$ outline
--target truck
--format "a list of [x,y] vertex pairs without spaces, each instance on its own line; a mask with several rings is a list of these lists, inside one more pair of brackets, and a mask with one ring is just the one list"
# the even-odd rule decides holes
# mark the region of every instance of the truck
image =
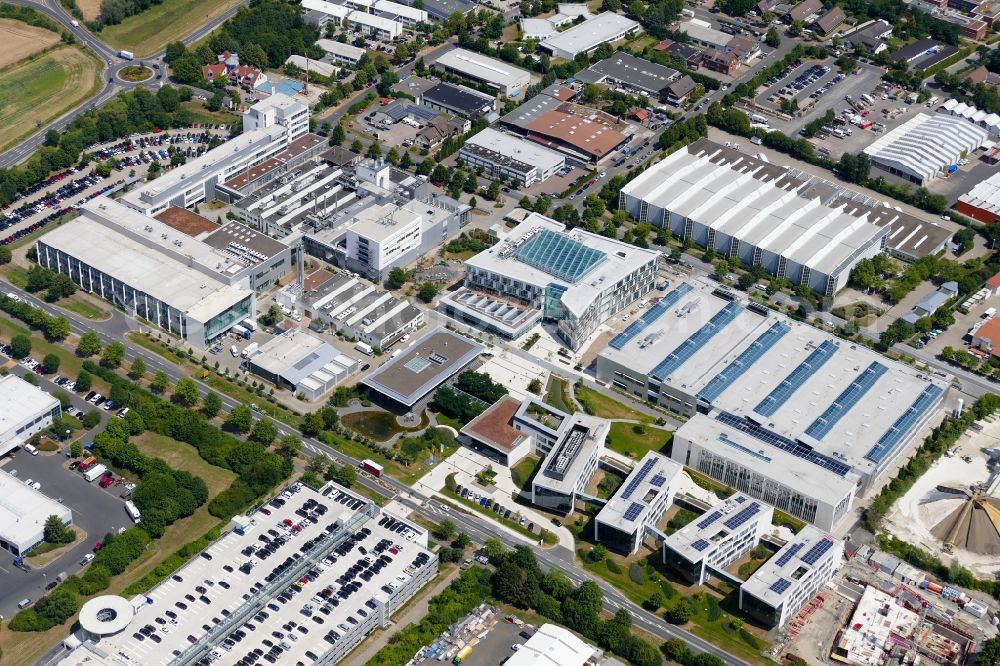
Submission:
[[87,482],[91,482],[103,476],[107,469],[105,465],[98,463],[87,470],[83,475]]
[[985,310],[982,315],[982,319],[989,319],[993,317],[997,314],[997,309],[994,307],[990,307]]
[[369,356],[373,356],[374,352],[373,348],[369,345],[360,341],[355,344],[354,349],[364,354]]
[[118,52],[118,56],[126,60],[130,60],[134,59],[134,55],[132,52],[125,50],[121,50]]
[[93,465],[97,462],[96,457],[90,456],[80,463],[80,465],[76,468],[82,473],[86,471]]
[[467,645],[458,652],[454,657],[453,662],[456,666],[460,664],[467,658],[471,655],[475,647],[471,645]]
[[230,352],[233,357],[238,357],[240,352],[239,352],[238,348],[234,345],[233,344],[230,348]]
[[870,105],[874,104],[874,100],[870,95],[866,94],[862,94],[861,96],[860,94],[860,100],[866,104]]
[[931,98],[927,100],[926,105],[927,108],[931,108],[938,102],[939,98],[938,96],[932,96]]
[[141,518],[141,513],[133,502],[130,500],[125,502],[125,507],[126,511],[133,521],[133,522],[138,523]]
[[382,477],[383,471],[383,467],[377,463],[369,459],[365,459],[361,461],[361,469],[378,478]]
[[256,331],[258,327],[257,322],[252,319],[248,318],[244,320],[239,324],[251,331]]
[[245,339],[250,339],[252,333],[246,328],[241,325],[234,325],[231,330],[234,334]]
[[252,342],[243,349],[241,354],[244,359],[248,358],[259,349],[259,344],[256,342]]

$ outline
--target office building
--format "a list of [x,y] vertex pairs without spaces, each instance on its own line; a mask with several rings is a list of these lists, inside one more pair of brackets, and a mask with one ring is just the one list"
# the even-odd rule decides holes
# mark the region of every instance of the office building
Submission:
[[693,585],[703,584],[709,577],[720,577],[728,582],[732,577],[725,569],[756,546],[760,539],[770,528],[774,508],[741,493],[737,493],[687,525],[666,538],[663,542],[663,563],[687,583]]
[[79,625],[64,643],[69,650],[57,663],[108,666],[168,662],[197,663],[203,659],[222,666],[233,666],[266,655],[277,663],[339,663],[373,631],[390,629],[393,615],[438,574],[437,555],[429,550],[426,530],[383,510],[362,496],[331,483],[316,491],[297,483],[282,504],[276,502],[247,516],[236,516],[221,537],[156,587],[130,600],[110,594],[93,598],[81,609]]
[[431,18],[441,21],[445,21],[451,16],[456,13],[465,15],[476,9],[477,4],[469,0],[423,0],[423,6],[428,12]]
[[316,43],[328,56],[332,61],[352,66],[357,66],[363,56],[367,53],[366,49],[360,48],[346,43],[342,43],[335,40],[325,39],[319,39]]
[[662,91],[672,82],[681,77],[677,70],[642,59],[622,51],[618,51],[610,57],[600,61],[577,73],[575,78],[586,83],[597,84],[656,99],[660,97]]
[[496,98],[464,86],[443,82],[423,92],[417,102],[435,111],[446,113],[472,119],[486,117],[494,113],[496,109]]
[[370,282],[341,272],[323,284],[317,292],[307,293],[307,312],[312,318],[347,336],[365,343],[374,348],[386,350],[406,335],[425,325],[423,310],[405,300],[401,300],[382,290]]
[[455,76],[485,84],[496,89],[501,96],[517,97],[531,84],[531,78],[529,72],[498,59],[492,58],[479,53],[460,48],[455,48],[438,57],[434,64],[433,68]]
[[755,621],[767,627],[782,627],[836,575],[843,558],[843,543],[829,534],[808,524],[795,535],[740,586],[739,605],[741,611]]
[[[650,290],[655,280],[658,252],[640,248],[578,229],[567,230],[561,223],[534,212],[492,247],[467,260],[465,286],[471,290],[504,297],[532,309],[541,311],[544,319],[557,324],[557,334],[562,342],[574,350],[582,347],[604,321],[616,314]],[[470,308],[462,313],[466,319],[478,317],[475,309]],[[482,317],[483,326],[492,326],[492,317]]]
[[558,33],[560,28],[570,24],[580,19],[588,20],[594,17],[585,3],[571,3],[567,4],[559,3],[557,7],[557,12],[552,16],[545,18],[536,17],[520,19],[521,31],[525,39],[544,40]]
[[577,496],[585,491],[596,470],[610,426],[608,421],[579,412],[563,417],[556,426],[553,422],[546,424],[545,419],[549,418],[546,413],[535,414],[525,410],[521,419],[530,418],[555,431],[555,441],[546,455],[532,481],[532,503],[546,510],[564,515],[572,513],[576,507]]
[[870,222],[867,210],[857,216],[848,209],[854,205],[832,201],[824,205],[822,197],[810,196],[806,183],[789,176],[787,170],[707,140],[700,140],[656,163],[622,188],[618,206],[639,221],[665,227],[678,236],[731,258],[735,258],[796,284],[804,284],[819,293],[830,297],[846,285],[852,268],[861,260],[880,253],[891,228]]
[[410,409],[446,381],[461,371],[476,359],[483,350],[482,346],[444,328],[439,327],[423,336],[399,355],[385,363],[362,381],[375,399],[383,399],[392,406]]
[[403,25],[402,27],[413,30],[419,23],[429,23],[429,16],[427,11],[388,0],[375,0],[373,7],[375,15],[395,21]]
[[581,53],[588,54],[604,43],[609,43],[635,35],[642,31],[641,25],[637,22],[612,12],[602,12],[580,24],[546,38],[538,46],[553,56],[571,60]]
[[405,263],[401,259],[420,249],[421,240],[421,219],[419,215],[410,210],[399,208],[392,204],[381,206],[365,210],[347,230],[347,255],[365,267],[366,273],[370,272],[384,279],[391,268]]
[[[44,541],[44,531],[45,523],[50,516],[55,516],[66,526],[72,525],[72,512],[67,506],[48,497],[41,492],[25,484],[23,480],[12,475],[4,470],[0,469],[0,496],[4,497],[0,505],[0,547],[15,556],[22,556]],[[0,379],[0,392],[7,392],[2,381],[13,376]],[[0,405],[4,404],[4,398],[0,396]],[[4,418],[0,415],[0,427]]]
[[629,475],[596,516],[594,523],[594,539],[615,552],[631,555],[637,552],[647,534],[660,538],[664,536],[658,529],[658,524],[673,501],[674,495],[681,481],[682,465],[661,454],[650,451],[636,463]]
[[306,21],[317,26],[322,27],[331,22],[335,25],[339,27],[351,11],[345,4],[339,4],[325,0],[302,0],[303,15]]
[[59,401],[46,392],[15,375],[11,374],[0,377],[0,457],[17,448],[23,446],[31,437],[52,425],[61,415],[61,405]]
[[482,292],[463,287],[456,290],[447,292],[438,298],[438,310],[457,321],[476,327],[490,335],[496,335],[508,340],[514,340],[526,334],[541,322],[543,317],[543,311],[517,299],[491,293]]
[[217,198],[227,203],[232,203],[259,190],[277,179],[285,178],[286,182],[292,177],[288,174],[294,173],[321,157],[328,148],[323,137],[310,133],[290,143],[287,147],[261,162],[247,163],[238,171],[230,175],[223,181],[216,179],[213,189],[208,197]]
[[522,405],[522,401],[510,395],[505,395],[462,428],[460,433],[471,440],[474,447],[488,448],[505,466],[512,467],[532,452],[533,438],[530,432],[524,432],[517,427],[515,417]]
[[863,346],[850,344],[809,325],[794,321],[708,282],[680,282],[611,341],[597,357],[597,378],[619,389],[690,418],[674,435],[671,458],[828,531],[850,510],[855,495],[865,491],[892,464],[936,414],[947,393],[948,382],[882,356]]
[[359,27],[365,33],[376,39],[383,41],[391,41],[402,35],[403,29],[403,24],[397,21],[363,11],[354,10],[349,13],[347,19],[350,25]]
[[504,133],[491,128],[487,128],[466,140],[458,155],[470,168],[483,167],[486,178],[504,178],[520,184],[525,187],[544,182],[565,167],[565,159],[563,155],[517,136]]
[[943,113],[928,114],[918,113],[904,123],[880,136],[864,150],[873,166],[913,183],[924,185],[935,178],[945,176],[955,171],[960,160],[971,155],[989,141],[989,131],[960,117]]
[[318,400],[359,369],[361,362],[342,353],[323,339],[304,329],[294,328],[274,337],[249,355],[247,362],[250,371],[280,388],[288,389],[309,402]]
[[[36,243],[39,265],[66,274],[83,289],[183,339],[196,348],[203,349],[244,319],[255,316],[255,297],[250,285],[259,264],[257,256],[238,248],[234,251],[220,248],[187,235],[158,220],[144,216],[110,199],[99,197],[83,204],[80,216],[42,236]],[[216,239],[220,245],[228,234]]]

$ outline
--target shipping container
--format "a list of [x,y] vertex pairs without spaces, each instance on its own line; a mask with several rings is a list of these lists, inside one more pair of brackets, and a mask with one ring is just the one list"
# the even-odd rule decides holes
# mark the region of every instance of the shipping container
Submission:
[[256,331],[258,327],[257,322],[252,319],[248,318],[244,320],[239,324],[251,331]]
[[382,466],[369,459],[365,459],[361,461],[361,468],[376,477],[381,477],[384,471]]

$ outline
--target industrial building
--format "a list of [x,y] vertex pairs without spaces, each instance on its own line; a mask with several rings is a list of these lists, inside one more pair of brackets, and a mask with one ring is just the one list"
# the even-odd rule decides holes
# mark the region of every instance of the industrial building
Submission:
[[361,362],[342,353],[323,339],[304,329],[294,328],[276,336],[248,355],[247,365],[250,371],[279,387],[288,389],[308,401],[315,401],[344,381],[359,368]]
[[511,97],[517,97],[531,84],[531,78],[529,72],[498,59],[492,58],[479,53],[460,48],[455,48],[441,55],[433,64],[433,68],[449,74],[481,83],[497,89],[500,95]]
[[[259,252],[235,240],[228,232],[216,238],[214,244],[198,240],[156,219],[142,215],[119,203],[101,196],[82,205],[79,216],[43,235],[35,244],[39,265],[66,274],[80,287],[181,338],[196,348],[203,349],[244,319],[255,317],[255,296],[251,284],[260,264]],[[229,248],[235,242],[239,247]]]
[[494,113],[496,109],[496,98],[464,86],[443,82],[421,93],[417,103],[436,111],[473,119],[487,117]]
[[391,405],[410,409],[446,381],[461,371],[474,361],[483,350],[482,346],[447,329],[439,327],[431,331],[406,348],[402,353],[386,362],[362,381],[374,398],[383,399]]
[[609,43],[635,35],[642,31],[641,25],[637,22],[613,12],[602,12],[580,24],[546,38],[538,46],[553,56],[571,60],[581,53],[588,54],[604,43]]
[[843,543],[829,534],[810,525],[806,525],[742,584],[739,593],[739,606],[742,612],[765,627],[782,627],[837,574],[843,559]]
[[807,324],[794,321],[708,282],[681,282],[641,314],[597,356],[597,379],[690,419],[673,435],[672,459],[828,531],[850,511],[854,496],[868,489],[935,416],[947,393],[948,382],[882,356],[863,346],[850,344]]
[[609,421],[580,412],[562,417],[558,424],[546,423],[546,413],[524,412],[525,416],[555,431],[555,441],[532,480],[532,503],[546,510],[564,515],[572,513],[576,509],[577,496],[585,491],[596,470],[610,426]]
[[968,192],[960,195],[955,205],[955,210],[963,215],[984,223],[992,224],[1000,220],[1000,174],[995,174],[979,182]]
[[929,114],[919,113],[897,127],[885,133],[864,149],[873,166],[913,183],[924,185],[932,179],[946,175],[957,169],[958,162],[984,146],[989,140],[989,131],[958,116],[941,113]]
[[965,102],[960,102],[954,98],[950,98],[938,107],[936,112],[962,118],[971,123],[988,131],[991,140],[996,141],[1000,136],[1000,115],[980,109]]
[[525,187],[544,182],[565,167],[565,157],[559,153],[517,136],[504,133],[490,128],[486,128],[465,141],[458,156],[471,168],[483,167],[486,178],[507,178]]
[[423,326],[425,321],[423,310],[380,289],[368,281],[340,272],[322,285],[318,292],[306,294],[308,304],[305,309],[315,322],[320,322],[345,335],[365,343],[374,348],[386,350],[402,338]]
[[[574,350],[581,348],[604,321],[614,316],[651,289],[655,281],[658,253],[578,229],[567,230],[563,224],[533,212],[526,219],[500,239],[497,244],[467,260],[465,285],[468,289],[514,300],[527,307],[540,312],[545,320],[557,323],[557,333],[562,342]],[[479,319],[484,327],[494,326],[494,318],[488,315],[479,316],[476,309],[468,308],[462,312],[464,320]]]
[[662,538],[663,534],[656,529],[658,524],[673,501],[674,495],[681,481],[682,465],[656,452],[650,451],[637,462],[631,472],[621,485],[596,516],[594,523],[594,539],[615,552],[631,555],[638,551],[647,533]]
[[[22,556],[36,546],[44,542],[44,528],[46,520],[51,516],[56,516],[66,526],[72,525],[72,512],[67,506],[50,498],[4,470],[0,468],[0,496],[4,497],[0,505],[0,547],[16,556]],[[8,390],[0,379],[0,392],[4,393]],[[4,398],[0,396],[0,405],[4,404]],[[0,428],[4,417],[0,414]],[[10,379],[12,375],[1,379]],[[25,383],[28,388],[35,388]]]
[[284,149],[263,161],[251,163],[247,162],[241,169],[228,175],[224,181],[216,179],[212,191],[206,195],[230,203],[234,202],[257,191],[276,180],[295,172],[320,158],[327,150],[326,141],[318,135],[309,133],[292,142]]
[[528,640],[505,661],[505,666],[584,666],[593,663],[598,650],[567,629],[553,624],[544,624],[536,630]]
[[703,48],[710,48],[725,52],[729,50],[729,45],[734,37],[730,34],[713,28],[707,22],[696,19],[680,22],[678,30],[688,35],[692,43]]
[[808,196],[806,182],[790,177],[787,170],[706,140],[700,140],[658,162],[621,188],[619,207],[639,221],[665,227],[679,237],[750,265],[761,266],[769,273],[795,284],[804,284],[823,295],[831,296],[847,284],[850,272],[859,260],[880,254],[891,229],[869,221],[867,211],[857,216],[839,202]]
[[663,563],[690,585],[700,585],[710,577],[718,576],[727,581],[733,578],[725,569],[756,546],[760,540],[770,529],[774,508],[742,493],[736,493],[701,517],[663,539]]
[[403,31],[403,24],[398,21],[362,11],[354,10],[348,14],[347,19],[351,26],[355,26],[359,28],[365,33],[381,41],[391,41],[401,36]]
[[302,0],[303,16],[308,23],[322,27],[331,22],[338,26],[340,26],[351,10],[346,5],[329,2],[326,0]]
[[205,660],[223,666],[259,661],[264,655],[278,663],[339,663],[375,630],[390,628],[393,615],[438,574],[438,556],[429,549],[426,530],[379,508],[373,501],[330,482],[318,492],[298,483],[287,490],[284,498],[247,516],[235,516],[221,537],[156,587],[130,599],[109,595],[94,597],[81,609],[79,626],[63,643],[68,650],[57,663],[109,666],[166,662],[195,663]]
[[660,98],[660,93],[672,82],[681,76],[677,70],[642,59],[622,51],[618,51],[610,57],[600,61],[577,73],[575,78],[585,83],[599,84],[656,99]]
[[543,310],[527,304],[518,299],[461,287],[454,291],[449,291],[438,298],[438,309],[455,320],[478,328],[491,335],[496,335],[508,340],[513,340],[525,335],[543,320]]
[[314,216],[340,209],[356,201],[356,197],[346,183],[345,173],[343,169],[325,164],[307,163],[247,195],[234,199],[230,211],[243,222],[266,234],[279,237],[287,237],[296,228]]
[[342,43],[335,40],[325,39],[319,39],[316,43],[328,56],[332,61],[352,66],[357,66],[363,56],[367,53],[366,49],[360,48],[346,43]]
[[0,376],[0,457],[17,448],[24,445],[31,437],[52,425],[61,415],[61,405],[59,401],[46,392],[13,374]]
[[520,26],[524,39],[544,40],[558,33],[560,28],[576,21],[581,18],[585,20],[591,19],[594,15],[590,13],[588,6],[583,3],[559,3],[555,15],[544,18],[538,17],[520,18]]

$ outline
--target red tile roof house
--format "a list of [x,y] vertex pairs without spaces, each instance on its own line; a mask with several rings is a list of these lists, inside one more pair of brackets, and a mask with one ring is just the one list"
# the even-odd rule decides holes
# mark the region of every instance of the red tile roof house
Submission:
[[231,84],[244,86],[252,89],[256,89],[268,81],[266,74],[253,65],[240,65],[238,54],[226,52],[218,56],[218,62],[203,66],[203,76],[207,81],[212,82],[221,76],[225,76]]

